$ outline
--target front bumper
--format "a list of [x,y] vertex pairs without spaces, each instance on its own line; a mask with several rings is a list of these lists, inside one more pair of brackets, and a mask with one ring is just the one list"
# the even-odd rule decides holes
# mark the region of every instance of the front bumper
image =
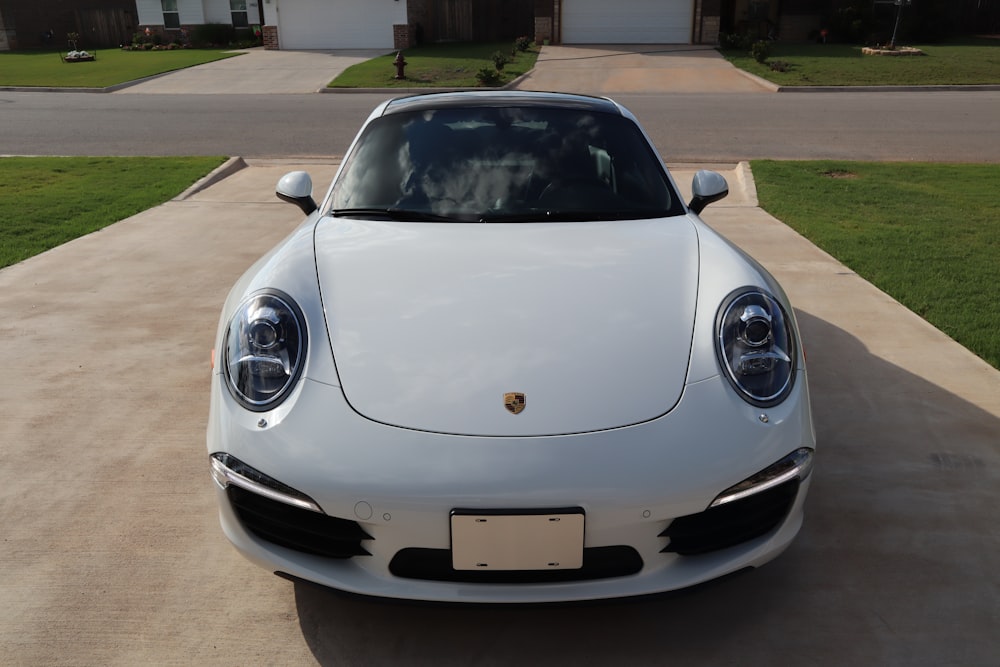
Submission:
[[[321,520],[317,532],[349,541],[347,552],[324,552],[267,532],[253,517],[275,508],[247,507],[247,489],[218,486],[221,521],[226,535],[245,556],[270,570],[359,594],[440,601],[495,602],[550,602],[641,595],[687,587],[771,560],[788,546],[799,529],[810,479],[793,479],[755,496],[770,503],[764,532],[704,549],[705,537],[690,536],[705,524],[706,509],[719,494],[795,451],[814,447],[805,378],[801,377],[788,401],[767,410],[767,419],[736,397],[719,377],[688,386],[680,403],[667,415],[647,423],[604,432],[541,438],[472,438],[411,431],[371,422],[350,411],[339,388],[306,380],[301,383],[292,409],[276,415],[247,415],[215,390],[209,433],[209,453],[225,452],[313,500],[327,516],[296,508]],[[450,569],[450,512],[456,508],[514,511],[576,506],[585,513],[584,568],[533,573],[462,572]]]

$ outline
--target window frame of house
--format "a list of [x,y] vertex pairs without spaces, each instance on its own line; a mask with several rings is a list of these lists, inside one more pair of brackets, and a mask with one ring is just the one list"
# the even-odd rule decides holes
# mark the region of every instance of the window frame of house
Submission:
[[230,11],[232,24],[236,28],[245,28],[249,27],[249,17],[247,9],[247,0],[229,0]]
[[178,0],[160,0],[164,29],[169,30],[179,30],[181,26],[179,17]]

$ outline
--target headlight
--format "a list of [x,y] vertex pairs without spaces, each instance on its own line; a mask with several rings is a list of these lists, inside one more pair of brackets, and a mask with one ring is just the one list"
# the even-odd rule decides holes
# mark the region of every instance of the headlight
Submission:
[[285,294],[274,290],[270,290],[252,295],[240,305],[230,321],[226,336],[224,371],[231,394],[247,409],[257,411],[267,410],[276,406],[286,397],[298,378],[305,358],[307,340],[302,314],[295,302]]
[[719,357],[727,377],[743,399],[756,406],[767,407],[781,402],[792,389],[796,358],[794,334],[785,311],[776,299],[763,291],[748,288],[733,293],[723,304],[719,311],[716,330]]

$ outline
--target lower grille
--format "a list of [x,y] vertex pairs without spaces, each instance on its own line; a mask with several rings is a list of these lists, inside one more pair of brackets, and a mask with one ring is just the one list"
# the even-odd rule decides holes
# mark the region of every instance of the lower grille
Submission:
[[677,518],[661,533],[659,537],[668,537],[670,541],[661,552],[672,552],[682,555],[695,555],[723,549],[745,542],[768,533],[781,523],[790,511],[798,492],[799,480],[794,479],[773,488],[740,500],[717,506],[700,513]]
[[266,498],[231,484],[226,491],[229,500],[245,528],[257,537],[277,545],[305,553],[341,559],[370,554],[361,544],[362,540],[372,539],[358,523],[295,507]]
[[452,569],[451,551],[446,549],[408,548],[400,550],[392,559],[389,568],[393,575],[404,578],[463,583],[549,583],[591,580],[632,575],[638,573],[643,568],[643,562],[636,549],[626,546],[584,548],[582,568],[573,570],[490,571],[469,571]]

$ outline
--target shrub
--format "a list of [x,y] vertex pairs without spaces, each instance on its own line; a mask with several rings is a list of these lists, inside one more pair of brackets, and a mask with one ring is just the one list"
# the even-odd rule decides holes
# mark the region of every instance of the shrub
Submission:
[[496,51],[491,55],[491,59],[493,63],[495,68],[498,72],[503,70],[504,66],[510,61],[506,55],[500,51]]
[[531,38],[527,36],[520,36],[515,39],[514,46],[517,51],[523,52],[528,50],[532,42]]
[[718,36],[719,42],[719,47],[723,50],[734,50],[738,48],[738,35],[731,33],[722,33],[720,32]]
[[765,40],[759,40],[754,42],[751,48],[750,53],[756,62],[761,63],[765,63],[771,55],[771,43]]
[[198,46],[227,45],[235,39],[235,30],[232,25],[217,23],[209,23],[195,26],[191,33],[191,40],[194,45]]
[[720,48],[724,50],[741,50],[748,51],[752,45],[752,40],[747,34],[729,33],[720,33],[719,38]]
[[771,71],[780,72],[784,73],[790,70],[791,66],[788,62],[779,60],[769,62],[769,66]]
[[498,84],[500,80],[500,75],[498,70],[487,67],[483,67],[476,73],[476,78],[480,85],[487,86],[494,86]]

